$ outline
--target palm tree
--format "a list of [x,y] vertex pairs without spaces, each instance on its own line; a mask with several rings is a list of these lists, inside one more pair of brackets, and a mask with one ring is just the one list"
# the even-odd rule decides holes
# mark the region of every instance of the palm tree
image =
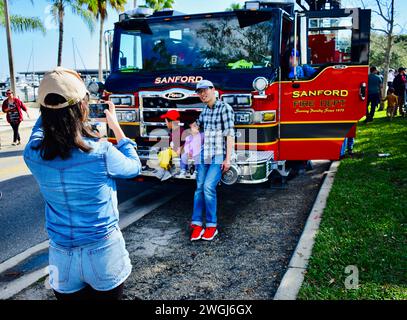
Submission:
[[103,49],[102,51],[104,28],[104,23],[108,15],[107,10],[108,3],[112,8],[118,12],[124,11],[124,6],[128,0],[80,0],[79,3],[87,5],[88,9],[100,23],[99,38],[99,68],[98,75],[99,81],[103,81],[102,59],[102,55]]
[[80,16],[86,24],[92,33],[94,29],[94,20],[92,14],[81,6],[81,1],[77,0],[48,0],[51,4],[51,13],[54,19],[59,25],[59,38],[58,49],[57,66],[61,66],[62,62],[63,35],[64,31],[64,19],[66,10],[69,6],[73,14]]
[[[30,18],[17,15],[9,16],[8,4],[8,0],[0,1],[0,26],[6,27],[7,41],[7,47],[8,51],[9,63],[10,81],[11,89],[15,92],[15,87],[14,60],[12,50],[11,30],[20,31],[18,32],[28,31],[32,31],[39,30],[45,33],[45,29],[40,19],[38,18]],[[30,2],[33,3],[33,1]]]
[[[10,21],[11,29],[18,32],[37,31],[42,31],[45,35],[45,28],[40,18],[34,17],[26,17],[18,15],[10,15]],[[0,0],[0,26],[5,27],[6,23],[4,7],[5,2]]]
[[175,0],[146,0],[145,2],[147,7],[154,9],[154,11],[163,10],[161,9],[168,8],[172,8],[173,4],[174,4]]
[[232,11],[242,9],[242,5],[238,3],[233,3],[229,6],[231,7],[226,8],[226,11]]

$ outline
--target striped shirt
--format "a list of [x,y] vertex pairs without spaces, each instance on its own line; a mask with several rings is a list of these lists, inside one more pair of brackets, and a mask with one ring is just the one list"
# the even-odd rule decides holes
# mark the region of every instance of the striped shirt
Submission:
[[196,122],[199,127],[204,129],[204,143],[203,150],[204,159],[211,159],[217,155],[226,155],[226,149],[225,136],[235,136],[234,127],[234,112],[231,106],[219,100],[217,100],[212,108],[208,107],[204,108]]

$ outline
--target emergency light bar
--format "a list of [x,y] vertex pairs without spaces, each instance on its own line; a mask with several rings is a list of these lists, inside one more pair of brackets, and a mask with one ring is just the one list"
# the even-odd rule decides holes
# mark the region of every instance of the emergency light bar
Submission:
[[295,3],[294,0],[272,0],[270,1],[265,0],[261,1],[246,1],[243,9],[255,11],[257,10],[271,8],[280,8],[288,12],[293,12]]
[[127,11],[119,15],[119,22],[121,22],[125,20],[126,19],[134,17],[145,17],[151,15],[153,15],[154,11],[153,9],[145,7],[140,7],[130,10]]

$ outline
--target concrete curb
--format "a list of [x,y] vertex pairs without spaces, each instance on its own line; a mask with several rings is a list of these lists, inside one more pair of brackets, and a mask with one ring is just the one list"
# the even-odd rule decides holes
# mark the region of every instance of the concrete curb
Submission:
[[335,175],[339,167],[340,161],[333,161],[318,194],[306,223],[302,234],[288,266],[288,269],[285,274],[273,299],[276,300],[296,300],[299,291],[302,285],[304,279],[304,275],[308,265],[309,260],[311,256],[313,246],[315,241],[315,237],[318,231],[323,212],[325,208],[328,196],[332,187]]

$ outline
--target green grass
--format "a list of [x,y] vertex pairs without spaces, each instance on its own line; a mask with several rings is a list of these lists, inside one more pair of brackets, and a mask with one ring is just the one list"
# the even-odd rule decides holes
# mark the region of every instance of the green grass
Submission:
[[[303,285],[299,293],[298,299],[407,299],[407,232],[407,118],[396,117],[391,122],[386,119],[384,112],[378,112],[374,121],[368,124],[359,123],[355,147],[356,157],[342,159],[334,181],[323,216]],[[345,289],[345,280],[351,273],[345,273],[345,268],[350,265],[356,266],[359,273],[359,286],[355,289]],[[390,157],[378,157],[378,153],[389,153]]]

